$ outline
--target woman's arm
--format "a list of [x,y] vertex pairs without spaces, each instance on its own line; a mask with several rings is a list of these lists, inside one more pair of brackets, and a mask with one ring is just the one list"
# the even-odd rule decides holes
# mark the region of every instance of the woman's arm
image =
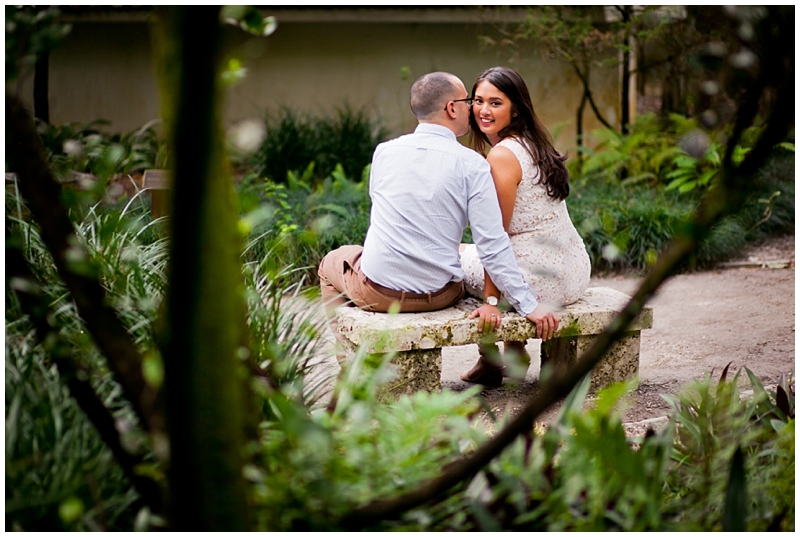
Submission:
[[520,164],[513,152],[505,147],[499,146],[492,149],[487,156],[487,160],[490,165],[492,177],[495,185],[503,219],[504,229],[508,232],[514,209],[516,198],[517,188],[522,178],[522,172]]

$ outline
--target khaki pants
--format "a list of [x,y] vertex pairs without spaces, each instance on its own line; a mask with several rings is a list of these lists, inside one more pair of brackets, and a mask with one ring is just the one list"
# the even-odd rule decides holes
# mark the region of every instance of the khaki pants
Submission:
[[420,312],[440,310],[456,304],[465,294],[463,282],[451,282],[441,289],[430,293],[419,294],[389,289],[372,282],[361,272],[360,263],[363,247],[356,245],[345,245],[327,254],[321,262],[318,271],[322,296],[334,335],[340,340],[336,327],[335,312],[338,307],[351,304],[369,311],[386,312],[395,303],[399,303],[400,312]]

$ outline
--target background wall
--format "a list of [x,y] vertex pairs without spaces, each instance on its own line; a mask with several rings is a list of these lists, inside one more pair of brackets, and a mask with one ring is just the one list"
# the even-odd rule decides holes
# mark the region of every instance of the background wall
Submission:
[[[556,144],[560,150],[570,150],[574,143],[575,114],[581,95],[580,83],[568,65],[533,55],[511,64],[508,52],[481,49],[479,36],[493,33],[492,26],[478,22],[441,22],[459,17],[439,12],[434,21],[421,15],[375,18],[341,15],[342,9],[328,17],[323,9],[310,14],[276,13],[279,28],[272,36],[242,43],[242,33],[231,30],[230,35],[239,40],[234,53],[248,70],[246,78],[229,88],[225,108],[227,123],[258,116],[281,106],[326,115],[348,102],[355,109],[363,108],[382,120],[393,136],[413,130],[416,121],[408,106],[408,93],[415,78],[432,70],[447,70],[461,77],[469,91],[476,77],[487,67],[505,64],[518,70],[529,86],[536,111],[551,130],[565,123]],[[50,57],[50,99],[51,121],[55,124],[106,119],[111,121],[110,131],[130,131],[159,116],[158,95],[150,58],[151,51],[148,27],[144,16],[132,21],[73,22],[72,32]],[[602,112],[613,125],[618,117],[619,76],[613,69],[595,69],[593,91]],[[24,76],[16,87],[26,101],[32,102],[32,75]],[[584,117],[586,132],[599,126],[588,107]]]

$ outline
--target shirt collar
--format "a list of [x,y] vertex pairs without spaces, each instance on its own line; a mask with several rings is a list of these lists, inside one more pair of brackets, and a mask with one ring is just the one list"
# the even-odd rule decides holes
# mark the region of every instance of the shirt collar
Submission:
[[453,140],[456,141],[457,139],[455,135],[451,130],[444,126],[432,123],[419,123],[414,132],[417,133],[427,133],[440,135]]

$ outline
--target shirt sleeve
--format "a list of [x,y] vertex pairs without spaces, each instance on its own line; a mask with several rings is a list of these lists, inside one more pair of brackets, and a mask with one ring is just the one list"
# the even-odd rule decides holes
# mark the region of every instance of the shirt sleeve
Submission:
[[502,226],[502,216],[488,162],[482,159],[475,163],[471,172],[467,174],[468,201],[467,205],[469,222],[479,258],[492,280],[509,302],[521,315],[525,316],[533,312],[538,305],[527,283],[520,273],[509,237]]

